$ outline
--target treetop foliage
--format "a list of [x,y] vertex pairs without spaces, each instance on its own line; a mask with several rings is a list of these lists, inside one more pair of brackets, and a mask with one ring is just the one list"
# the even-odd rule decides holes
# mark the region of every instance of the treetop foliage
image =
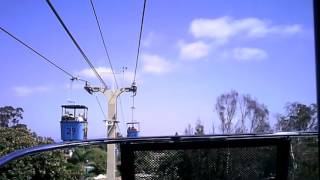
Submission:
[[16,108],[14,108],[11,106],[3,106],[5,107],[0,107],[0,127],[5,127],[14,126],[18,124],[21,119],[23,119],[23,115],[21,114],[25,111],[20,107]]

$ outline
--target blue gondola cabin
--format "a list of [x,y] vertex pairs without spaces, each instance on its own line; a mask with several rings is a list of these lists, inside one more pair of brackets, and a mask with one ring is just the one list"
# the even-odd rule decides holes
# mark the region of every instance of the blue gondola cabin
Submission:
[[140,127],[140,126],[139,122],[129,122],[131,123],[127,123],[127,137],[134,138],[135,138],[139,137]]
[[60,123],[61,129],[61,139],[64,141],[77,141],[86,140],[87,138],[87,113],[88,109],[86,106],[82,105],[62,105],[62,114]]

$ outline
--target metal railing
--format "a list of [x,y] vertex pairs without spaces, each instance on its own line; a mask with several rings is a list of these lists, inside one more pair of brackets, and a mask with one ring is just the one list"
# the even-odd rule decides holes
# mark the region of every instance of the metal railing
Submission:
[[[121,158],[120,174],[123,180],[130,179],[235,179],[296,179],[300,172],[302,158],[318,161],[314,154],[315,149],[305,148],[303,153],[296,147],[306,146],[308,143],[317,148],[317,133],[313,132],[291,133],[259,134],[216,135],[194,136],[166,136],[110,139],[98,139],[83,141],[58,143],[45,145],[19,150],[6,155],[0,158],[0,167],[16,159],[29,155],[35,155],[42,152],[79,147],[85,147],[103,144],[120,144]],[[304,141],[308,139],[312,139],[312,141]]]

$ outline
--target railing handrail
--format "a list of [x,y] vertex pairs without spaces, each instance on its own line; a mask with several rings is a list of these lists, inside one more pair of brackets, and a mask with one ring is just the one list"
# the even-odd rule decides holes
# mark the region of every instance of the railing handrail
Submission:
[[6,164],[11,161],[27,155],[31,155],[43,152],[56,150],[59,149],[88,146],[104,144],[134,143],[141,143],[164,142],[172,142],[177,141],[181,142],[186,141],[206,141],[222,140],[245,139],[265,139],[272,138],[309,137],[315,137],[319,134],[316,132],[278,132],[280,133],[260,134],[227,134],[229,135],[223,134],[210,135],[194,136],[156,136],[133,138],[119,138],[111,139],[105,138],[86,140],[82,141],[60,142],[58,143],[41,145],[33,147],[17,150],[1,157],[0,158],[0,167]]

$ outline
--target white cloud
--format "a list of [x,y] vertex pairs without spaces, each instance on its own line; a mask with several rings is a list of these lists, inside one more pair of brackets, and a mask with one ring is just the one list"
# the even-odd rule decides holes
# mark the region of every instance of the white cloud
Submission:
[[267,52],[262,49],[254,48],[243,47],[241,48],[235,48],[232,53],[234,58],[237,60],[242,61],[262,60],[267,58],[268,56]]
[[196,41],[198,42],[188,43],[181,42],[179,43],[180,49],[180,57],[181,59],[194,60],[202,58],[207,56],[209,52],[210,47],[211,46],[201,41]]
[[[113,76],[112,71],[110,68],[102,67],[98,67],[97,66],[96,71],[99,73],[102,78],[107,80],[111,81],[113,80]],[[79,74],[79,75],[84,77],[87,78],[96,78],[96,76],[92,69],[91,68],[87,68],[85,69],[84,69],[77,73]]]
[[[96,69],[99,74],[103,79],[104,80],[110,83],[114,83],[114,77],[111,68],[101,67],[97,67]],[[121,81],[125,81],[122,83],[125,83],[132,82],[134,74],[134,72],[130,71],[125,71],[124,73],[120,72],[115,72],[115,75],[117,79],[117,81],[121,86]],[[96,75],[95,74],[92,70],[91,68],[87,68],[83,69],[76,73],[81,77],[79,78],[83,77],[84,79],[88,78],[89,79],[97,79]],[[137,81],[139,81],[139,76],[137,73]]]
[[296,24],[288,25],[274,25],[269,21],[261,19],[256,18],[252,18],[234,19],[230,17],[227,16],[214,19],[194,19],[191,23],[189,31],[193,34],[193,36],[197,38],[209,38],[213,39],[218,42],[223,43],[227,43],[232,37],[236,36],[251,37],[251,38],[264,37],[271,34],[280,35],[292,35],[297,33],[301,31],[302,29],[301,25]]
[[226,17],[220,17],[222,18],[212,19],[196,19],[192,21],[190,27],[190,31],[196,38],[207,37],[215,39],[223,42],[227,40],[227,39],[234,34],[232,27],[230,25],[230,18]]
[[148,73],[157,74],[163,74],[169,72],[173,69],[173,64],[171,63],[166,59],[158,55],[154,54],[142,54],[141,57],[143,64],[143,71]]
[[44,93],[50,91],[50,88],[45,86],[33,86],[35,87],[27,86],[16,86],[12,88],[16,95],[19,96],[28,96],[34,94]]

